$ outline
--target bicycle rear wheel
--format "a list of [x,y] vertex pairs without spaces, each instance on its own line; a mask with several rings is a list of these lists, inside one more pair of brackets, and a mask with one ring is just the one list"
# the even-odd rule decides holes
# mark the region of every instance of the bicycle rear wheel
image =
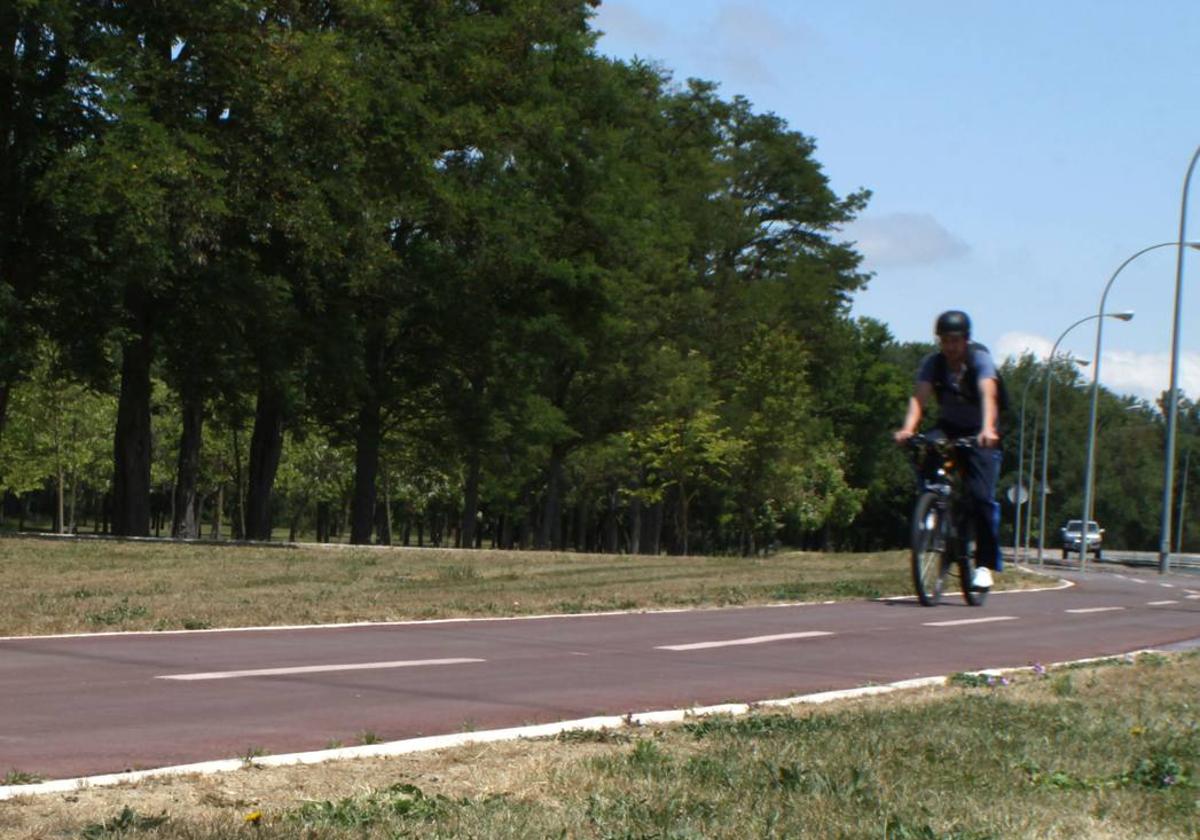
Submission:
[[918,499],[912,516],[911,537],[912,554],[911,558],[913,582],[920,603],[925,606],[934,606],[940,601],[950,564],[946,554],[947,544],[946,532],[949,524],[946,520],[946,511],[940,502],[940,497],[932,492],[925,492]]

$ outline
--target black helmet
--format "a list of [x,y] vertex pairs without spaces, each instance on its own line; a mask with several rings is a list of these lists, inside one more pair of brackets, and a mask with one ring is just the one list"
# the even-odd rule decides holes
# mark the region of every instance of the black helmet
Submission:
[[949,310],[938,316],[935,328],[936,335],[940,337],[947,334],[961,334],[965,337],[970,338],[971,324],[969,316],[964,311],[954,310]]

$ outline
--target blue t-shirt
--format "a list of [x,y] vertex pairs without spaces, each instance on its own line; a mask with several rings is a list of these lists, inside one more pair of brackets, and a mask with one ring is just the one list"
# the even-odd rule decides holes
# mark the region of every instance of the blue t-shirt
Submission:
[[[917,373],[917,382],[927,382],[934,386],[935,393],[939,398],[940,413],[938,427],[951,436],[962,436],[978,434],[982,429],[983,414],[981,380],[998,378],[994,362],[986,349],[972,344],[968,350],[971,360],[956,373],[947,362],[944,366],[945,380],[939,392],[936,381],[938,351],[924,358]],[[965,381],[969,367],[973,369],[977,380],[974,384]]]

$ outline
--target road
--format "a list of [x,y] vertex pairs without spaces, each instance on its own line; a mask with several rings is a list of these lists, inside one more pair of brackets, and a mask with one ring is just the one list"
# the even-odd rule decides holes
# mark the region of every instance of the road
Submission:
[[464,620],[323,628],[0,639],[0,767],[55,779],[265,753],[294,752],[358,743],[365,731],[387,740],[611,714],[766,699],[991,667],[1013,667],[1124,652],[1200,639],[1200,577],[1185,574],[1166,576],[1063,571],[1071,586],[1052,590],[992,594],[984,608],[968,608],[956,597],[936,609],[921,608],[912,600],[500,620]]

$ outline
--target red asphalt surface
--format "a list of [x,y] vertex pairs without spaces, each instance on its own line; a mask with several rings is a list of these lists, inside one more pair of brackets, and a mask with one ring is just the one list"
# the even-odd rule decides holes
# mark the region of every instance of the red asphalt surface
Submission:
[[[151,768],[264,753],[286,753],[357,744],[365,731],[390,740],[613,714],[770,699],[975,669],[1022,666],[1121,653],[1200,639],[1200,575],[1063,573],[1077,585],[1057,591],[995,593],[982,608],[969,608],[955,594],[933,610],[908,600],[614,615],[319,628],[0,640],[0,766],[52,779]],[[483,662],[186,681],[163,680],[162,676],[206,672],[461,658]],[[660,647],[817,631],[832,635],[677,651]],[[928,625],[966,619],[1004,619],[956,626]]]

